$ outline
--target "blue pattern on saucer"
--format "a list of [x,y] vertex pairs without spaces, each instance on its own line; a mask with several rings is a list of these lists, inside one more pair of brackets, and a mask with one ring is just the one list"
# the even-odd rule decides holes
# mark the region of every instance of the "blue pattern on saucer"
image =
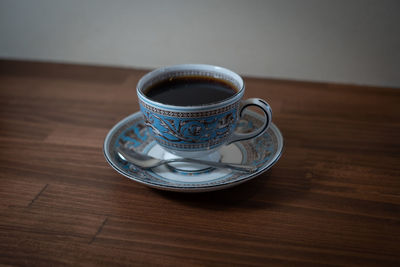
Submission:
[[[273,123],[265,133],[258,137],[250,140],[236,142],[229,147],[223,146],[220,150],[225,150],[225,154],[241,153],[242,164],[252,164],[258,167],[258,170],[253,173],[246,173],[229,170],[213,170],[208,173],[193,176],[193,181],[190,176],[180,173],[173,173],[165,166],[155,168],[151,170],[144,170],[119,158],[115,151],[116,146],[123,145],[132,148],[143,153],[147,153],[157,145],[153,137],[147,129],[141,113],[137,112],[124,119],[112,128],[105,139],[104,146],[104,155],[111,166],[117,171],[123,175],[131,179],[149,186],[165,190],[187,192],[196,192],[209,191],[221,189],[236,185],[251,179],[272,167],[280,157],[283,147],[283,138],[278,128]],[[237,126],[237,130],[244,133],[249,132],[258,127],[262,122],[262,117],[255,112],[247,111]]]

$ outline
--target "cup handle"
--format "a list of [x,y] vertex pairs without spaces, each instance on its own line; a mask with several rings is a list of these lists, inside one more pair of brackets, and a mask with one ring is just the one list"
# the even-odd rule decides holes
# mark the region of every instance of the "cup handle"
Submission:
[[254,138],[264,133],[268,128],[271,122],[272,118],[272,111],[268,103],[265,101],[261,99],[257,98],[250,98],[243,101],[242,100],[241,106],[239,110],[239,119],[241,118],[245,109],[250,106],[255,106],[259,108],[263,111],[265,116],[264,117],[265,119],[263,125],[257,129],[249,133],[240,133],[234,132],[231,137],[230,142],[229,140],[228,144],[239,141],[244,140],[246,140]]

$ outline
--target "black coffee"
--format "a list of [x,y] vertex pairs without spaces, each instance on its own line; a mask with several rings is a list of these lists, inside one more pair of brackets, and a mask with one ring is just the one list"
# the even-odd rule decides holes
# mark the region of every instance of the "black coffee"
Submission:
[[144,93],[147,97],[155,101],[165,104],[183,106],[188,106],[208,104],[218,102],[226,99],[234,95],[237,91],[233,85],[228,82],[223,80],[205,76],[185,76],[181,77],[176,77],[165,80],[155,84],[146,89]]

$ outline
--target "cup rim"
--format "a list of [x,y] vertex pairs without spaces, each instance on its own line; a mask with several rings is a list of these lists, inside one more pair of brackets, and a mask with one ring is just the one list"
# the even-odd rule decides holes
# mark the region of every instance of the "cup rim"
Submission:
[[[227,105],[241,99],[244,93],[245,87],[244,82],[241,76],[233,71],[223,67],[213,65],[203,64],[179,64],[177,65],[172,65],[159,68],[153,70],[141,77],[137,84],[136,89],[139,99],[148,104],[156,106],[161,108],[175,110],[200,110],[205,109],[216,108]],[[145,95],[142,90],[145,83],[156,77],[166,73],[171,73],[186,70],[195,70],[212,71],[227,75],[236,81],[239,85],[238,91],[233,95],[221,101],[209,103],[210,104],[195,105],[191,105],[185,106],[165,104],[157,101],[152,100]]]

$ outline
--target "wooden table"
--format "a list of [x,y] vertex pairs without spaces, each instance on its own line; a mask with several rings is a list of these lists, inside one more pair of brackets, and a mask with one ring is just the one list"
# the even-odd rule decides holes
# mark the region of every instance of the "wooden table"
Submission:
[[210,193],[188,194],[165,192],[143,186],[124,177],[113,170],[105,161],[102,150],[104,138],[111,127],[121,119],[139,110],[134,87],[145,71],[130,69],[14,61],[0,61],[0,264],[33,266],[38,265],[164,265],[177,266],[200,265],[353,265],[400,266],[400,90],[395,89],[249,78],[245,78],[247,89],[246,97],[262,97],[272,105],[274,115],[273,120],[281,130],[285,139],[285,149],[282,157],[272,169],[249,182],[230,189]]

